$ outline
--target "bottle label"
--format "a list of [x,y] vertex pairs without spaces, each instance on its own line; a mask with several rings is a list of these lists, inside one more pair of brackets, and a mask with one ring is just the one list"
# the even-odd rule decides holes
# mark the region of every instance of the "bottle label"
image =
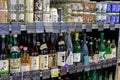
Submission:
[[105,60],[106,59],[106,55],[104,50],[103,52],[99,52],[99,59],[101,60]]
[[106,59],[112,59],[110,58],[111,56],[110,55],[112,54],[106,54]]
[[26,10],[31,11],[33,11],[33,0],[26,0]]
[[112,53],[110,57],[112,58],[116,58],[116,48],[111,48]]
[[11,73],[20,72],[21,68],[20,69],[21,63],[21,59],[19,58],[15,59],[10,59],[10,71]]
[[47,44],[42,44],[40,48],[40,50],[46,49],[47,48]]
[[85,63],[89,62],[89,57],[90,56],[86,55],[84,57],[84,63]]
[[15,52],[13,51],[20,52],[19,48],[16,46],[14,46],[12,47],[10,52]]
[[79,53],[73,53],[73,61],[76,62],[80,62],[80,60],[81,54]]
[[0,72],[7,72],[9,69],[9,61],[7,60],[0,60]]
[[94,56],[89,56],[89,62],[94,62]]
[[24,20],[24,14],[22,13],[20,14],[19,15],[19,20]]
[[65,65],[65,61],[66,55],[65,57],[66,52],[64,51],[62,52],[58,52],[57,55],[57,65],[60,66],[64,66]]
[[60,41],[59,40],[58,45],[64,45],[66,43],[64,41]]
[[40,70],[43,70],[48,69],[48,55],[40,55]]
[[57,65],[56,62],[56,53],[52,54],[49,54],[48,57],[48,66],[51,68],[56,66]]
[[39,56],[30,56],[30,70],[39,70]]
[[11,13],[11,20],[16,20],[16,14],[15,13]]
[[96,64],[99,60],[99,54],[94,54],[94,61]]
[[19,0],[19,4],[24,4],[24,0]]
[[25,17],[25,21],[28,22],[33,22],[33,13],[26,13]]
[[10,0],[10,2],[13,6],[14,5],[16,4],[16,0]]
[[66,60],[66,64],[71,65],[73,65],[73,54],[71,50]]
[[21,68],[22,73],[23,72],[28,71],[30,71],[30,65],[24,65],[26,66],[22,65]]

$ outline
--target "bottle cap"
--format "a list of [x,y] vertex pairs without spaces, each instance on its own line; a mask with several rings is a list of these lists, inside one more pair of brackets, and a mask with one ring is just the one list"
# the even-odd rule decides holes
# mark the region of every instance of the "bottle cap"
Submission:
[[14,34],[13,37],[17,37],[17,34]]
[[2,35],[2,38],[5,38],[5,35]]
[[28,50],[28,47],[24,47],[23,50]]
[[23,49],[23,46],[21,45],[18,47],[21,49]]
[[110,40],[106,41],[109,43],[110,43]]
[[90,42],[91,46],[93,43],[94,42]]

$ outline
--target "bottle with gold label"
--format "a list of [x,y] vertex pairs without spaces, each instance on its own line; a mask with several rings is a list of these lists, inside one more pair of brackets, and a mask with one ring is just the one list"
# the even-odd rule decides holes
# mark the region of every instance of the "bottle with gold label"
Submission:
[[46,43],[45,34],[42,34],[42,41],[40,47],[40,70],[43,70],[48,69],[48,47]]
[[23,53],[21,55],[21,72],[28,71],[30,71],[30,61],[29,63],[30,59],[28,52],[28,47],[23,47]]
[[[29,50],[30,50],[30,70],[39,70],[39,53],[38,53],[37,46],[36,46],[36,38],[35,37],[37,36],[34,34],[32,35],[32,43],[31,43],[31,40],[29,39],[30,40],[30,43],[31,45],[29,45],[29,47],[30,49]],[[30,38],[30,37],[29,37]]]
[[60,66],[64,66],[66,61],[65,59],[66,57],[66,50],[65,43],[63,35],[63,33],[60,33],[58,39],[58,46],[57,59],[57,65]]
[[56,67],[57,63],[56,65],[56,55],[57,51],[56,53],[56,47],[54,37],[55,37],[54,33],[51,33],[51,40],[49,48],[48,60],[49,58],[48,64],[49,68],[51,68]]
[[0,74],[8,74],[9,72],[9,61],[7,53],[7,49],[5,47],[5,36],[3,34],[2,39],[2,43],[0,55]]
[[15,35],[17,34],[13,35],[13,45],[10,50],[10,73],[14,73],[22,71],[21,70],[21,66],[20,68],[21,64],[21,56],[19,48],[18,48],[17,35]]

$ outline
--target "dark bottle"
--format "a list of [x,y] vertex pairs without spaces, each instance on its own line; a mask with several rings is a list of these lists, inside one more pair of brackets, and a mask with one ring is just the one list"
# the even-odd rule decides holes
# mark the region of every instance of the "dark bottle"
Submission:
[[56,50],[56,46],[54,42],[55,42],[54,39],[55,36],[54,33],[51,33],[51,40],[49,48],[48,60],[49,58],[48,62],[48,66],[49,68],[53,68],[56,67],[57,63],[56,62],[56,57],[57,51]]
[[58,41],[58,45],[57,48],[58,46],[57,59],[57,65],[60,66],[64,66],[65,65],[66,51],[65,43],[63,35],[63,33],[59,33]]
[[48,69],[48,48],[45,37],[45,34],[42,34],[42,39],[40,47],[40,70],[43,70]]
[[8,57],[7,50],[5,47],[5,37],[6,36],[2,35],[2,42],[1,46],[0,59],[0,75],[3,74],[8,74],[9,72],[9,61]]
[[94,62],[94,53],[93,46],[93,42],[90,42],[89,51],[89,62]]
[[94,61],[96,64],[99,60],[99,55],[98,44],[98,40],[96,40],[94,51]]
[[[39,54],[37,50],[36,42],[36,38],[34,37],[36,37],[34,33],[32,36],[32,43],[33,44],[29,45],[30,50],[29,48],[30,52],[30,70],[39,70]],[[30,42],[31,44],[31,41]]]

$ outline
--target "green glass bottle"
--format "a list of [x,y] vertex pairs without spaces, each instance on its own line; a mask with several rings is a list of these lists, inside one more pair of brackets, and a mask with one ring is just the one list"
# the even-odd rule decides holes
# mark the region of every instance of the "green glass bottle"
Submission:
[[110,44],[110,40],[108,40],[106,46],[106,59],[110,59],[111,57],[111,53]]
[[14,73],[22,71],[21,70],[20,66],[21,64],[21,56],[19,48],[18,48],[17,35],[14,35],[13,38],[13,45],[11,49],[10,50],[10,73]]
[[80,54],[81,56],[80,51],[80,45],[78,37],[79,39],[79,33],[76,33],[75,35],[75,39],[73,43],[73,62],[75,63],[79,63],[80,61],[80,56],[81,58]]
[[99,59],[101,60],[105,60],[106,59],[105,52],[106,48],[105,50],[104,38],[104,33],[101,33],[99,46]]
[[9,72],[9,61],[7,53],[7,49],[5,47],[5,36],[3,34],[2,39],[2,43],[0,55],[0,74],[8,74]]

